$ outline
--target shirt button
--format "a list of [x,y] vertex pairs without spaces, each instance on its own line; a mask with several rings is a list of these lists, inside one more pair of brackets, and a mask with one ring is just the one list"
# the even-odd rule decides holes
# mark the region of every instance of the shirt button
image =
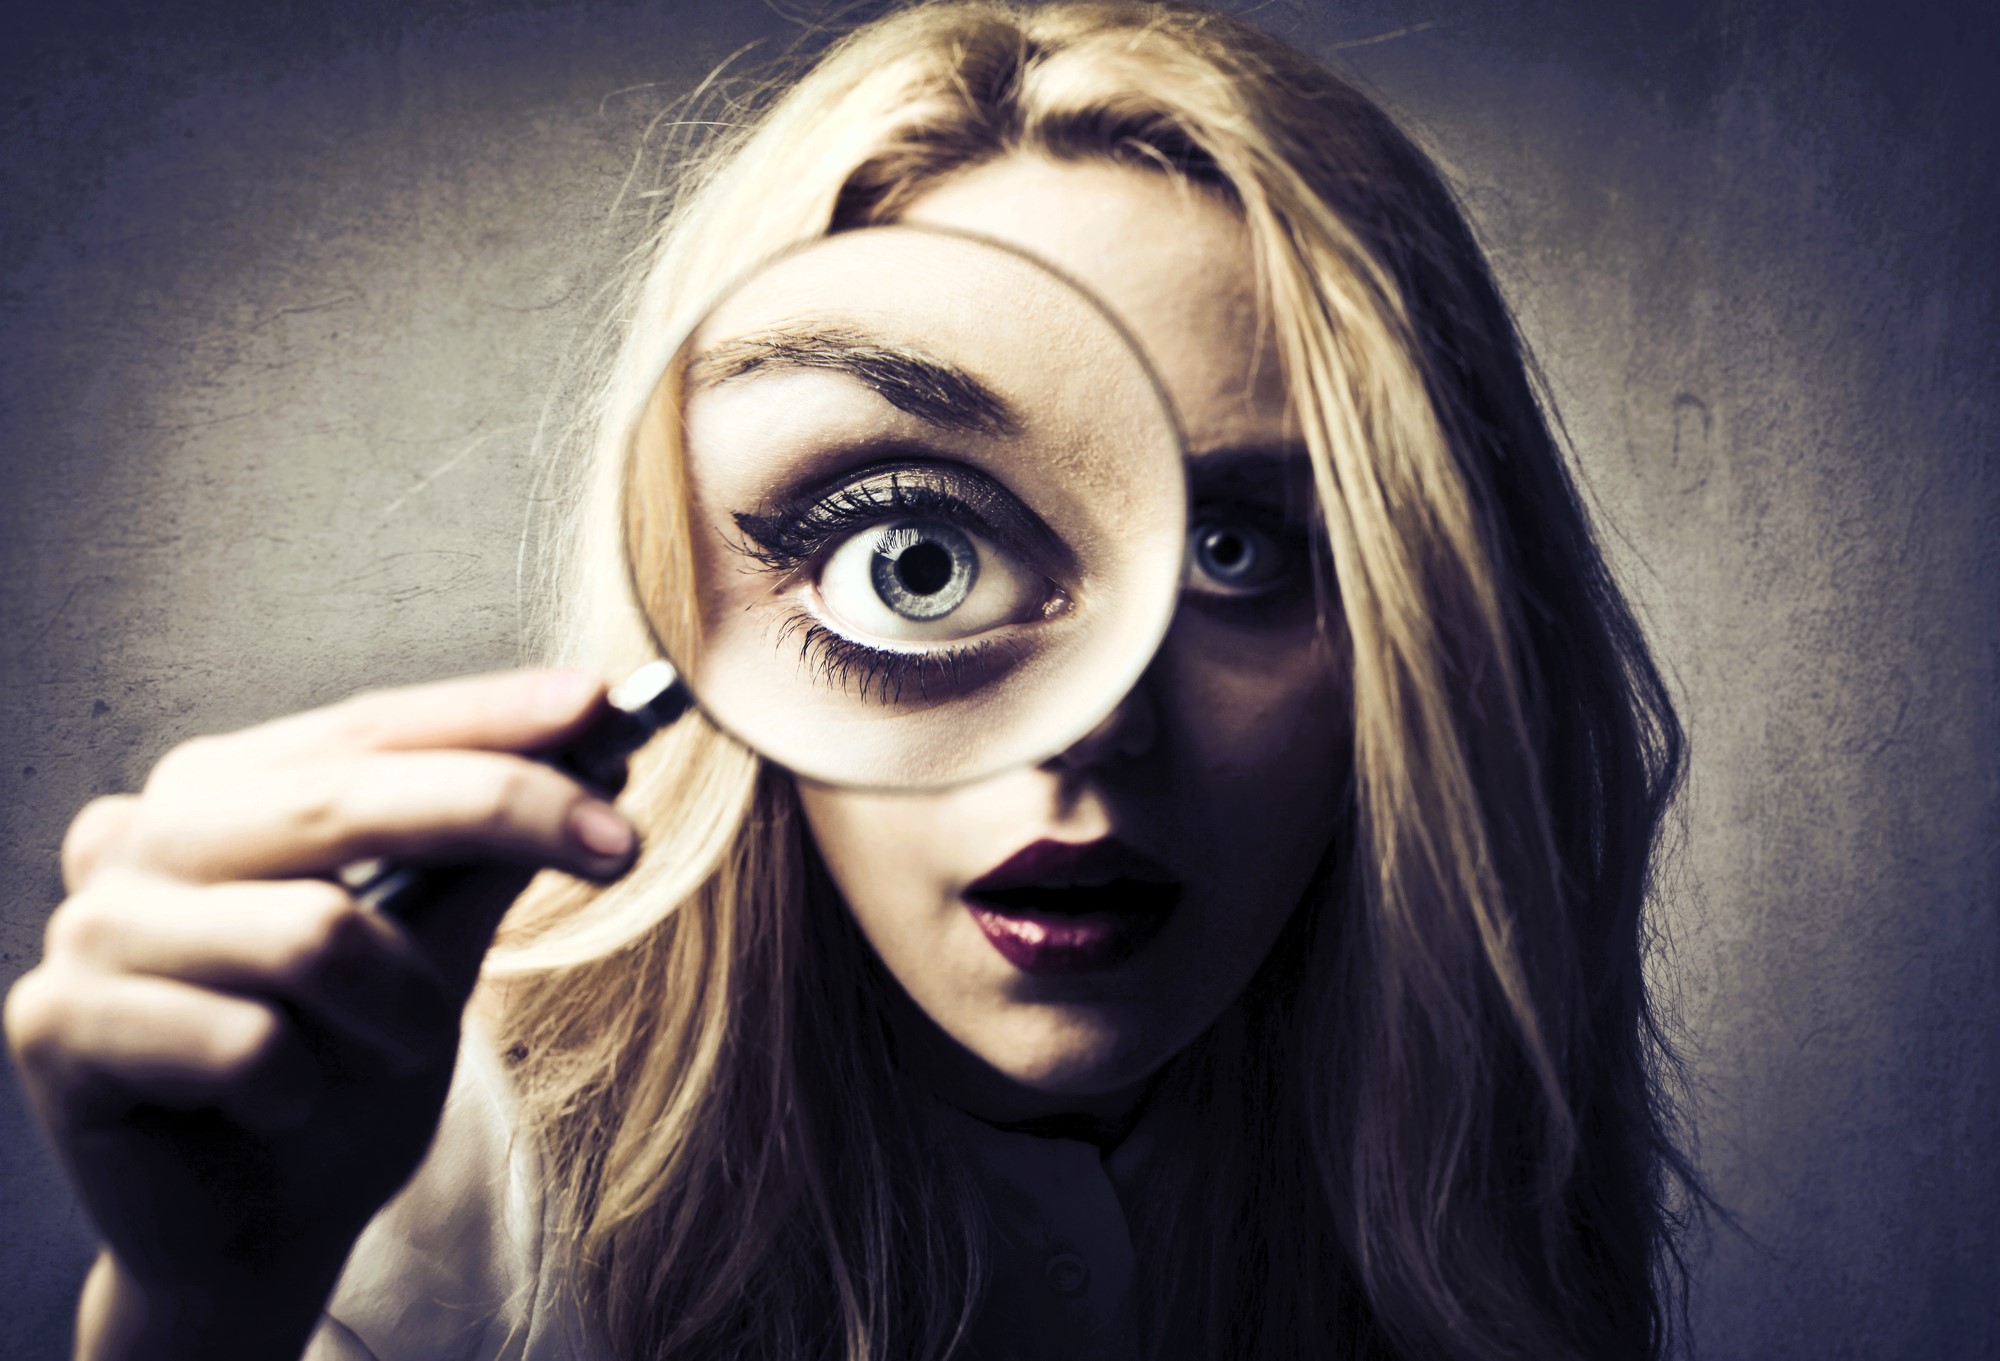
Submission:
[[1082,1257],[1074,1253],[1062,1252],[1050,1256],[1045,1262],[1045,1278],[1052,1289],[1063,1295],[1074,1295],[1083,1291],[1089,1283],[1090,1274],[1088,1266]]

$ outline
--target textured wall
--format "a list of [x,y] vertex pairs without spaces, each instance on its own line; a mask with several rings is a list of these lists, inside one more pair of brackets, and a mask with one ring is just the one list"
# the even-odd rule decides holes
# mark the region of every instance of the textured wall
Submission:
[[[1702,1262],[1694,1308],[1705,1353],[1720,1358],[1974,1357],[2000,1354],[1993,1234],[2000,1037],[1996,741],[1996,192],[1989,176],[1996,25],[1983,6],[1828,3],[1609,5],[1590,0],[1261,5],[1260,20],[1357,72],[1402,112],[1457,176],[1553,378],[1590,484],[1681,693],[1696,749],[1664,980],[1679,996],[1703,1099],[1704,1166],[1745,1232],[1720,1232]],[[88,795],[132,786],[167,744],[376,684],[506,664],[515,657],[515,573],[541,402],[622,233],[605,218],[647,118],[745,40],[788,30],[778,5],[583,3],[304,6],[157,2],[11,6],[0,48],[0,826],[0,984],[36,957],[63,823]],[[0,1082],[0,1333],[8,1356],[57,1356],[88,1240],[7,1083]]]

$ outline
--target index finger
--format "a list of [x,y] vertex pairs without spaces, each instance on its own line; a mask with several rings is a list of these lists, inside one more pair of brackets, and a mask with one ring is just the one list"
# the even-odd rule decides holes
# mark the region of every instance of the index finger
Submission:
[[67,891],[76,892],[89,879],[117,841],[126,833],[136,816],[138,800],[129,794],[98,797],[83,807],[72,821],[61,845],[60,856],[63,881]]
[[324,708],[288,716],[246,731],[242,736],[284,754],[356,749],[386,751],[444,748],[520,752],[560,742],[578,732],[606,707],[605,681],[586,672],[564,669],[534,669],[492,673],[424,684],[367,691]]

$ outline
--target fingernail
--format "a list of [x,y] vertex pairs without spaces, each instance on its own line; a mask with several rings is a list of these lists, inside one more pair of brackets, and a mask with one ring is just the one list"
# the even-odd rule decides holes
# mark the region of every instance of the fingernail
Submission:
[[547,721],[558,722],[572,718],[599,686],[599,680],[585,671],[564,670],[547,673],[539,681],[535,698],[536,711]]
[[585,798],[574,805],[568,816],[568,830],[573,840],[592,858],[607,863],[606,868],[618,867],[629,857],[636,843],[636,833],[628,821],[609,804]]

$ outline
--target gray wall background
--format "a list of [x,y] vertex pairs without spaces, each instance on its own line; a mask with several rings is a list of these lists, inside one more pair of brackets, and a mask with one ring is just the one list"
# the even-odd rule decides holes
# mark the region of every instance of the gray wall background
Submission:
[[[1995,21],[1990,5],[1710,1],[1632,6],[1580,0],[1359,0],[1258,6],[1260,21],[1359,75],[1403,114],[1457,177],[1553,379],[1586,476],[1680,692],[1696,753],[1662,981],[1678,999],[1701,1095],[1702,1165],[1745,1232],[1719,1231],[1701,1259],[1694,1311],[1703,1352],[1718,1359],[2000,1356],[2000,1270],[1994,1262],[2000,1065],[2000,740],[1995,444]],[[167,745],[373,685],[504,665],[516,658],[516,567],[542,399],[632,219],[606,219],[647,119],[742,43],[793,29],[779,5],[493,0],[410,6],[85,1],[14,7],[0,26],[0,950],[0,984],[37,958],[63,824],[89,795],[132,787]],[[0,1091],[0,1353],[59,1356],[89,1237],[7,1082]]]

